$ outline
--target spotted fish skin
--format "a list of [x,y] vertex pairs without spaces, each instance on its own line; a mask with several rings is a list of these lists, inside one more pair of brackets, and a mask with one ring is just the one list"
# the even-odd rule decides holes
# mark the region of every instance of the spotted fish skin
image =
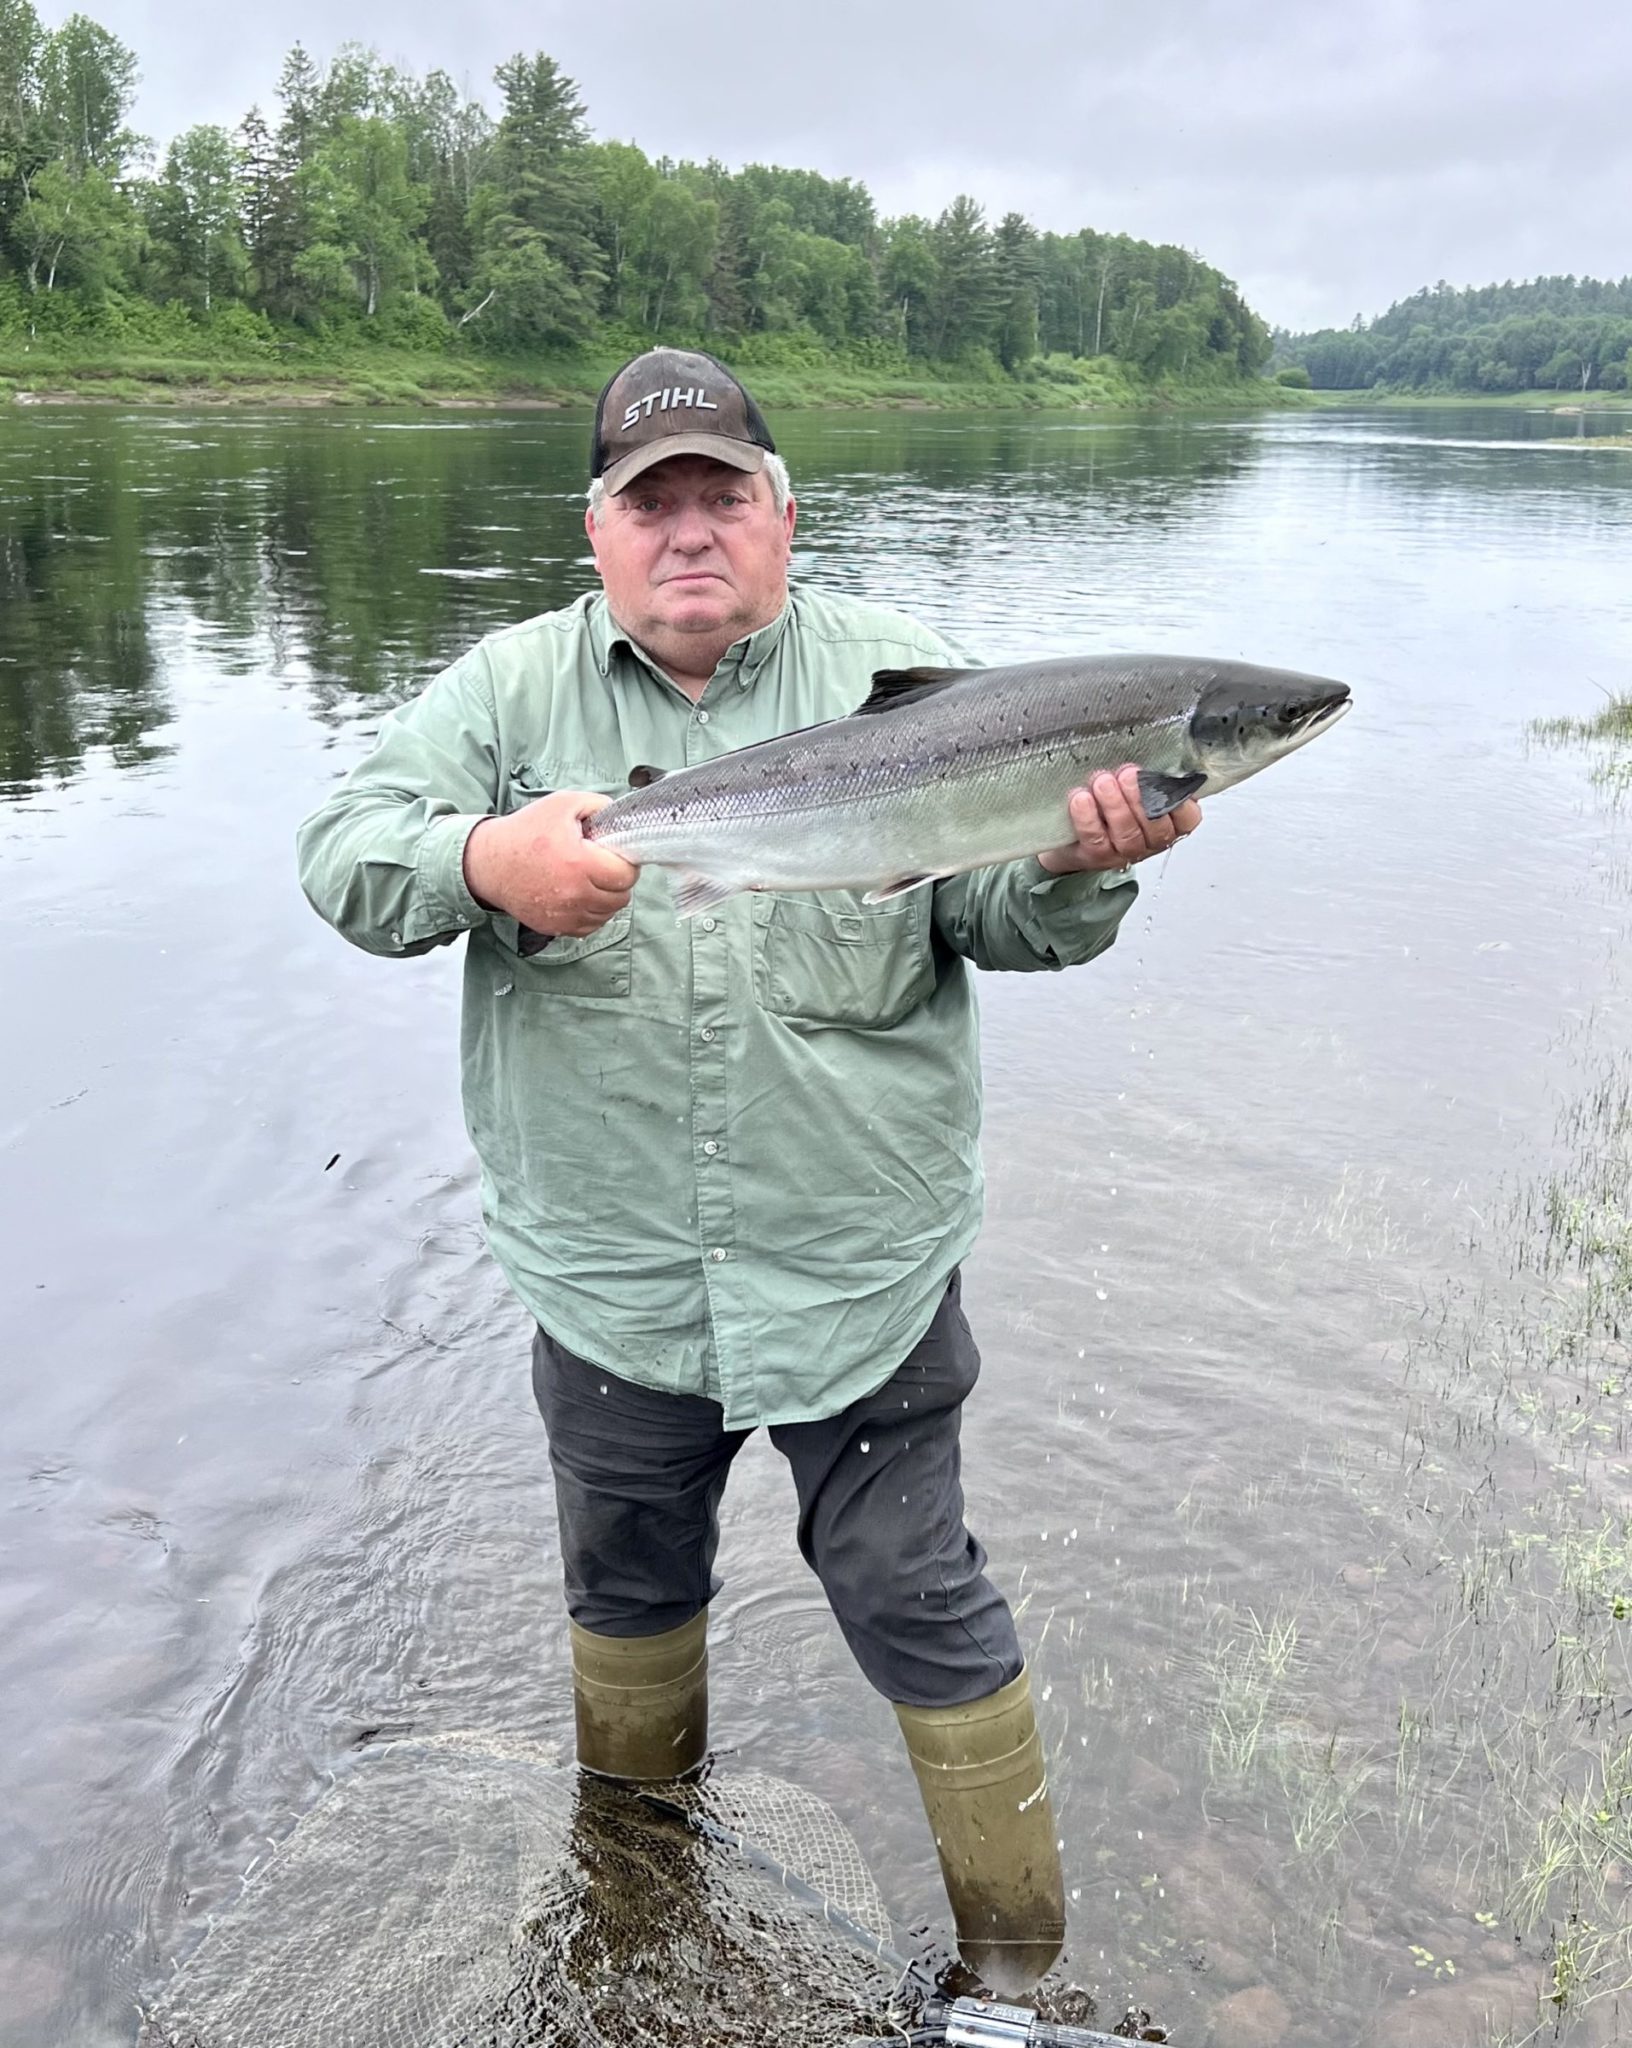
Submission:
[[669,773],[639,767],[631,790],[588,820],[586,835],[635,863],[672,869],[679,912],[688,916],[742,890],[864,890],[872,901],[941,877],[1070,844],[1069,793],[1099,772],[1135,763],[1147,816],[1241,781],[1328,728],[1350,707],[1349,686],[1321,677],[1236,662],[1157,654],[1063,658],[988,669],[884,671],[858,712]]

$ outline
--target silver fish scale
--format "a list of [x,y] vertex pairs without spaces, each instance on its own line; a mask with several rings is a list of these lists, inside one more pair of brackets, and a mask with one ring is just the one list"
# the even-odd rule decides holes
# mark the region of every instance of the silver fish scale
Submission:
[[1160,657],[1142,662],[1125,658],[1072,659],[980,673],[895,709],[840,719],[742,749],[626,794],[593,818],[589,836],[637,862],[680,867],[746,887],[860,887],[920,873],[954,872],[1019,856],[1070,837],[1066,797],[1086,776],[1132,759],[1156,771],[1181,772],[1188,714],[1221,665]]

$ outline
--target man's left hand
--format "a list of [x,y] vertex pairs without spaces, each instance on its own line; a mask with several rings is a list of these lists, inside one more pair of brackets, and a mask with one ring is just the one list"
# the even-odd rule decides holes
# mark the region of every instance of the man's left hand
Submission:
[[1201,807],[1194,798],[1187,799],[1169,813],[1153,821],[1146,817],[1139,793],[1137,764],[1125,764],[1113,775],[1101,772],[1088,787],[1074,790],[1069,799],[1070,818],[1077,837],[1072,845],[1039,853],[1038,861],[1049,874],[1122,871],[1133,864],[1165,851],[1197,829],[1202,819]]

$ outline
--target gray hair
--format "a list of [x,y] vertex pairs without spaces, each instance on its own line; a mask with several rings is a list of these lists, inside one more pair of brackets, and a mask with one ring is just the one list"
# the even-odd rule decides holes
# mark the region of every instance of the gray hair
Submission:
[[[786,463],[778,454],[766,452],[762,472],[770,484],[775,512],[780,517],[785,511],[791,495],[791,485]],[[607,501],[607,494],[602,478],[595,478],[590,483],[587,494],[588,508],[591,518],[599,523]]]

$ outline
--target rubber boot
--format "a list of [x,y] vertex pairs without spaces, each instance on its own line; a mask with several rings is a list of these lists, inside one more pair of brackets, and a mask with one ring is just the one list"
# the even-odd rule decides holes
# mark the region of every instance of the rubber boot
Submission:
[[688,1774],[703,1763],[707,1742],[707,1609],[678,1628],[651,1637],[617,1638],[594,1634],[570,1622],[578,1761],[582,1769],[603,1777],[636,1781],[671,1780]]
[[1056,1959],[1065,1939],[1063,1880],[1041,1746],[1026,1671],[987,1698],[948,1708],[895,1706],[936,1845],[962,1958],[991,1991],[1011,1998],[1031,1989]]

